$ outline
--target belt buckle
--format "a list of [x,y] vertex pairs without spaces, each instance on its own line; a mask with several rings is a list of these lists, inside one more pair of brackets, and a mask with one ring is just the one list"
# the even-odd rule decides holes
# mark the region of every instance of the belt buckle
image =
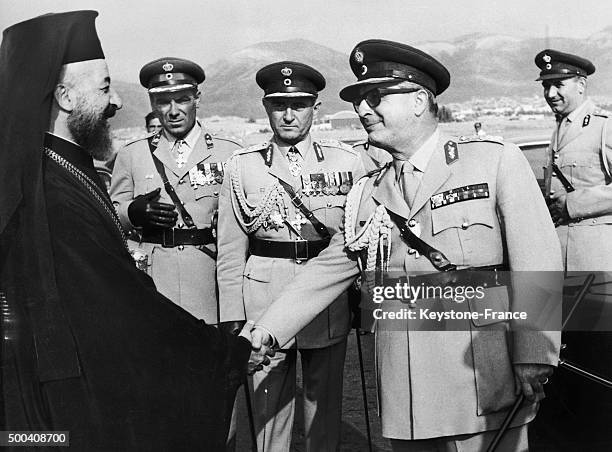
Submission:
[[175,243],[175,235],[174,228],[168,228],[163,230],[162,239],[162,247],[167,248],[171,248],[176,246]]
[[[308,241],[303,239],[299,239],[294,241],[295,258],[295,263],[300,264],[304,261],[308,260],[309,259],[308,254]],[[303,251],[302,255],[300,254],[300,250]],[[300,244],[305,244],[301,247],[300,248]]]

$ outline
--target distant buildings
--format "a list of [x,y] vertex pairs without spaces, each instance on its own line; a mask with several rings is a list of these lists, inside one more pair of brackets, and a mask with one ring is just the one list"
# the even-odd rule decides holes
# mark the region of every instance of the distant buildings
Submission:
[[326,115],[323,119],[323,123],[329,123],[332,129],[341,129],[346,128],[355,129],[359,129],[362,127],[358,115],[354,111],[344,110],[331,115]]

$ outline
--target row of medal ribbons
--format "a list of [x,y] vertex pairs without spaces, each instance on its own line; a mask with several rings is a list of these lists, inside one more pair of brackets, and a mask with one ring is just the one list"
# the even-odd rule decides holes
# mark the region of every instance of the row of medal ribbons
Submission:
[[301,176],[302,192],[305,196],[341,195],[346,195],[352,187],[353,183],[353,179],[352,172],[338,172],[316,173]]

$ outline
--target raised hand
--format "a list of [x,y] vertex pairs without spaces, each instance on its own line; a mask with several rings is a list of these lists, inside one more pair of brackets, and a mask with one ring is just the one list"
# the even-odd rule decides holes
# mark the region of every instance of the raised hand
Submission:
[[128,216],[133,226],[170,228],[174,226],[177,220],[178,215],[173,204],[162,203],[157,201],[159,198],[161,189],[158,188],[150,192],[139,196],[128,206]]

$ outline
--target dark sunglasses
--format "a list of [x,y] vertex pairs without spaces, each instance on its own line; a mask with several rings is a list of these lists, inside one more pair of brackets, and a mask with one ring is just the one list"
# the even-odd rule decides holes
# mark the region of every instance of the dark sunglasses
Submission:
[[376,88],[368,91],[360,96],[355,98],[352,102],[356,110],[364,99],[369,106],[369,107],[374,108],[381,104],[382,97],[383,97],[389,94],[410,93],[418,91],[423,88],[418,88]]

